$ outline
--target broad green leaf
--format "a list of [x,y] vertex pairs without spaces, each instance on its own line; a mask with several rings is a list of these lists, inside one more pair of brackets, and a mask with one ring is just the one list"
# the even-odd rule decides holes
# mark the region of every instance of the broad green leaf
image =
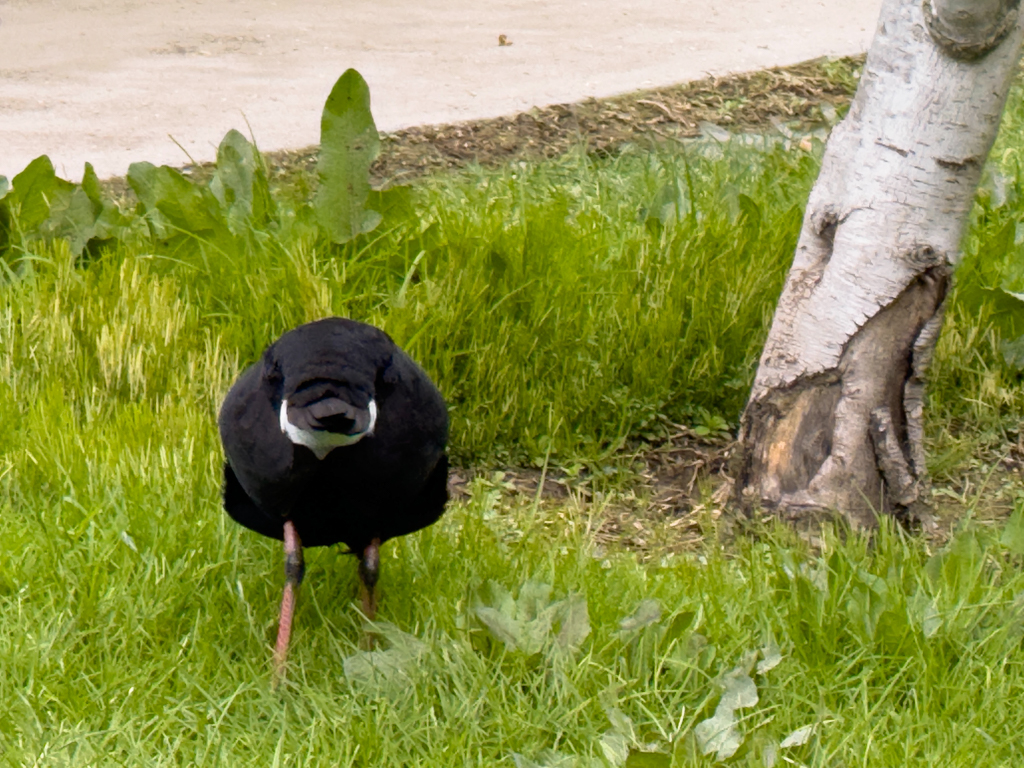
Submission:
[[[590,632],[586,600],[574,594],[555,602],[551,601],[551,586],[531,579],[520,590],[518,598],[513,599],[510,593],[494,581],[489,583],[489,596],[485,603],[474,608],[475,614],[494,638],[502,642],[511,650],[518,650],[528,655],[539,653],[552,641],[562,648],[576,649]],[[557,625],[557,635],[552,634]]]
[[914,621],[920,625],[925,638],[932,638],[943,625],[943,619],[934,597],[929,596],[926,590],[919,588],[908,601],[908,610]]
[[27,234],[37,229],[50,215],[51,204],[61,197],[70,195],[75,186],[70,182],[58,178],[48,156],[44,155],[35,159],[20,173],[13,178],[11,200],[18,208],[18,221],[22,231]]
[[551,586],[531,579],[521,589],[516,604],[516,617],[521,627],[518,643],[519,649],[527,655],[531,655],[541,652],[551,638],[554,620],[561,606],[557,603],[550,603]]
[[400,691],[410,684],[410,673],[429,650],[427,645],[414,636],[404,632],[387,622],[378,622],[369,624],[368,629],[381,636],[391,647],[386,650],[360,651],[343,660],[343,673],[350,682],[365,685],[374,685],[385,691]]
[[81,254],[90,240],[95,236],[97,217],[103,209],[91,201],[82,186],[73,189],[69,195],[61,195],[52,204],[50,217],[40,229],[45,230],[47,235],[66,238],[69,242],[71,250],[76,256]]
[[531,579],[524,584],[520,590],[519,596],[516,602],[517,606],[517,618],[524,621],[531,621],[542,615],[551,604],[550,600],[552,589],[551,585],[536,581]]
[[616,768],[620,768],[625,765],[627,759],[629,754],[629,743],[627,737],[615,730],[608,730],[600,737],[600,747],[605,758],[610,764]]
[[1024,510],[1018,508],[1009,518],[1002,534],[1000,541],[1012,554],[1019,555],[1024,555]]
[[522,622],[522,629],[518,645],[520,650],[528,655],[533,655],[541,652],[551,638],[554,613],[557,606],[544,612],[534,619]]
[[759,702],[757,686],[747,673],[735,670],[725,677],[725,689],[719,704],[719,708],[727,707],[731,710],[753,707]]
[[91,163],[86,162],[84,166],[83,178],[81,186],[89,200],[98,206],[102,207],[104,200],[101,186],[97,175]]
[[625,768],[669,768],[672,764],[672,759],[670,755],[660,752],[647,752],[636,750],[631,750],[625,762]]
[[695,726],[694,735],[703,754],[708,755],[715,751],[717,760],[724,760],[734,755],[742,743],[743,737],[736,727],[736,719],[733,710],[719,706],[713,716],[702,721]]
[[180,233],[209,233],[226,224],[218,202],[208,189],[197,186],[178,171],[167,166],[156,167],[146,161],[130,165],[128,173],[128,181],[138,197],[155,236],[161,239],[166,239]]
[[381,637],[392,648],[404,651],[411,654],[419,655],[428,650],[428,646],[416,636],[400,629],[392,623],[384,621],[372,621],[364,623],[364,630]]
[[684,610],[676,613],[670,620],[666,622],[667,626],[663,638],[664,643],[669,644],[682,637],[689,630],[693,627],[698,616],[698,612],[693,610]]
[[943,625],[943,619],[938,610],[934,598],[929,604],[929,610],[925,613],[922,623],[922,630],[925,637],[930,638],[934,636]]
[[369,169],[379,153],[380,139],[371,114],[369,89],[361,74],[350,68],[337,81],[324,107],[321,123],[321,142],[318,170],[320,185],[313,200],[317,219],[333,243],[343,243],[374,229],[381,221],[381,214],[365,207],[370,192]]
[[477,617],[489,631],[492,636],[506,645],[509,650],[518,649],[522,633],[522,628],[517,618],[518,612],[516,602],[511,593],[498,583],[492,580],[487,583],[487,590],[486,603],[476,607],[474,611]]
[[130,227],[132,221],[120,211],[116,204],[109,200],[104,203],[103,209],[97,220],[94,235],[95,240],[102,241],[120,237],[125,230]]
[[578,649],[591,631],[587,600],[580,596],[569,596],[563,603],[560,619],[560,629],[556,640],[560,646],[573,649]]
[[813,734],[816,727],[815,723],[800,728],[789,734],[780,744],[780,748],[788,748],[796,746],[801,746],[807,743]]
[[651,598],[642,601],[632,615],[621,620],[619,624],[621,632],[631,632],[656,623],[661,619],[661,606],[659,601]]
[[740,190],[735,184],[729,183],[725,183],[718,191],[723,208],[730,222],[737,223],[743,212],[740,200]]
[[762,217],[762,213],[760,207],[754,199],[744,193],[739,193],[737,197],[742,216],[746,219],[746,224],[751,227],[758,228]]
[[886,608],[879,616],[875,626],[875,637],[883,650],[894,655],[901,654],[906,643],[913,642],[916,632],[916,626],[912,624],[906,610],[902,607]]
[[382,651],[362,651],[343,659],[343,670],[346,678],[353,682],[367,683],[376,681],[397,682],[406,682],[408,678],[407,673],[416,659],[403,652],[391,649]]
[[49,216],[38,228],[38,233],[44,237],[62,237],[68,240],[72,251],[76,256],[82,253],[91,240],[104,240],[113,236],[113,231],[124,224],[123,216],[112,201],[104,199],[99,181],[91,164],[86,162],[81,185],[70,185],[51,197]]
[[94,210],[100,211],[95,220],[91,239],[102,241],[121,236],[124,230],[131,226],[131,221],[112,200],[104,195],[96,173],[92,164],[86,161],[81,188],[93,205]]
[[885,580],[862,568],[857,571],[857,578],[849,592],[846,607],[852,621],[853,626],[864,631],[866,638],[874,639],[880,618],[888,606],[888,589]]
[[522,635],[522,627],[514,616],[489,606],[481,606],[475,609],[476,616],[487,628],[496,639],[502,642],[510,649],[518,648]]
[[1014,186],[1005,175],[992,165],[986,165],[976,193],[979,201],[988,208],[997,209],[1004,206],[1016,196],[1013,194]]
[[398,221],[416,218],[416,210],[413,204],[412,187],[407,185],[400,185],[381,190],[370,190],[367,200],[367,205],[371,210],[379,212],[382,217],[390,222],[394,220]]
[[870,589],[875,594],[881,597],[885,597],[888,593],[888,586],[883,578],[875,575],[862,568],[858,570],[858,579]]
[[97,218],[103,207],[92,201],[83,187],[57,177],[48,158],[44,156],[32,162],[22,173],[16,176],[11,198],[18,206],[18,220],[24,236],[48,239],[60,237],[68,239],[72,252],[77,255],[81,254],[87,244],[95,235]]
[[762,659],[757,665],[757,673],[763,675],[776,667],[781,662],[783,657],[779,648],[775,642],[771,641],[765,647],[761,649]]
[[614,730],[632,740],[636,738],[633,721],[617,707],[611,706],[605,708],[605,713]]
[[713,716],[699,723],[694,730],[694,734],[702,751],[706,755],[716,751],[718,760],[723,760],[733,756],[743,742],[743,736],[736,726],[735,710],[754,706],[760,701],[756,685],[743,668],[736,668],[726,675],[724,682],[724,691]]
[[211,192],[227,213],[227,226],[234,235],[246,233],[252,225],[264,223],[273,207],[265,169],[257,149],[237,130],[233,129],[226,134],[217,150],[217,167],[210,185]]
[[[1024,370],[1024,336],[1011,340],[1000,340],[1000,351],[1007,365],[1018,370]],[[1009,294],[1011,295],[1019,298],[1019,294]]]
[[551,613],[543,614],[543,609],[550,594],[550,586],[537,583],[531,580],[521,588],[518,599],[514,599],[509,592],[495,582],[490,583],[491,604],[477,607],[475,611],[477,616],[495,638],[504,643],[509,650],[521,650],[529,655],[540,651],[550,632],[552,619]]
[[0,174],[0,201],[11,191],[11,187],[10,183],[6,177]]
[[955,539],[947,551],[934,555],[926,562],[924,570],[934,592],[942,590],[954,597],[969,599],[972,592],[978,588],[980,578],[984,569],[984,553],[973,531],[966,531]]
[[159,239],[166,239],[174,235],[170,222],[166,220],[159,210],[158,205],[160,194],[158,175],[158,168],[149,162],[138,162],[130,165],[127,175],[127,180],[139,199],[139,206],[147,221],[153,236]]
[[517,609],[515,599],[509,591],[496,581],[490,580],[487,585],[487,590],[489,594],[488,605],[511,617],[515,617]]

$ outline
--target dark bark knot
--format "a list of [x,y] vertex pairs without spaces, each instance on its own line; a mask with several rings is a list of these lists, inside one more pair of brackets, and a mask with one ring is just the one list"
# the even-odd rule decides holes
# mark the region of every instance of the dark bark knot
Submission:
[[839,213],[831,206],[827,206],[822,209],[812,214],[812,222],[815,232],[822,238],[831,243],[834,238],[836,229],[840,221]]
[[929,283],[940,275],[933,275],[929,271],[939,268],[949,268],[949,262],[944,252],[936,249],[929,245],[920,245],[909,250],[904,257],[907,264],[916,271],[922,272],[921,278]]
[[977,168],[981,162],[978,157],[970,156],[962,159],[940,158],[935,159],[936,164],[942,168],[953,171],[959,172],[964,170]]
[[834,248],[835,237],[838,227],[841,222],[839,214],[834,210],[828,208],[814,215],[812,222],[814,230],[822,242],[824,254],[822,260],[821,266],[826,265],[831,258]]
[[891,144],[880,141],[876,141],[876,145],[877,145],[895,152],[902,157],[907,157],[912,151]]
[[922,7],[926,26],[935,43],[953,58],[966,61],[977,59],[987,54],[1003,40],[1016,23],[1021,0],[923,0]]

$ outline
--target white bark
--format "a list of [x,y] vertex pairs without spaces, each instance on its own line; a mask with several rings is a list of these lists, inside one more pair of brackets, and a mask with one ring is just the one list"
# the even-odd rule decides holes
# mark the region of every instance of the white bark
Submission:
[[794,515],[815,509],[840,509],[855,524],[872,525],[873,510],[909,507],[925,474],[921,424],[923,379],[941,323],[942,305],[982,168],[997,131],[1024,34],[1014,0],[885,0],[858,91],[849,113],[830,138],[819,177],[809,199],[799,243],[762,357],[740,432],[744,448],[739,484],[746,499]]

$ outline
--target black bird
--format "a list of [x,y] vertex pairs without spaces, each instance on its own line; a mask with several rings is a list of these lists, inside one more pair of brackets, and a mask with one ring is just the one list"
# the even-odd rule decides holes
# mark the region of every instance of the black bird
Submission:
[[258,533],[284,541],[286,578],[275,658],[276,674],[283,674],[296,591],[303,577],[302,547],[343,543],[359,558],[364,614],[373,619],[376,608],[374,589],[378,576],[380,545],[388,539],[422,529],[440,518],[448,498],[447,413],[444,399],[424,371],[380,329],[350,319],[329,318],[300,326],[282,336],[232,385],[219,414],[219,429],[225,452],[223,501],[226,511],[237,522]]

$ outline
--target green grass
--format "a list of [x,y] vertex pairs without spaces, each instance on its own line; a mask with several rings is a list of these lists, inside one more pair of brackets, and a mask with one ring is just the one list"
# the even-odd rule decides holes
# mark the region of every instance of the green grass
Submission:
[[[389,545],[383,568],[383,618],[418,639],[415,643],[389,629],[391,661],[374,678],[345,673],[359,653],[353,562],[332,549],[310,551],[287,688],[276,693],[269,686],[269,655],[280,576],[279,548],[226,522],[210,498],[195,499],[185,515],[141,502],[136,513],[105,511],[90,524],[70,499],[5,529],[4,623],[1,638],[4,761],[12,765],[316,764],[363,765],[509,765],[515,753],[552,765],[549,750],[590,759],[605,754],[601,741],[655,749],[679,765],[701,765],[692,728],[715,710],[723,673],[753,666],[748,653],[775,643],[784,654],[779,666],[755,678],[761,701],[741,715],[746,741],[736,761],[757,766],[764,749],[802,726],[819,724],[810,744],[785,751],[805,765],[1015,765],[1023,756],[1017,736],[1024,682],[1020,645],[1024,627],[1022,561],[991,535],[964,533],[947,553],[928,558],[920,543],[886,529],[870,550],[863,540],[830,541],[824,555],[814,558],[780,532],[742,540],[728,556],[710,546],[702,557],[677,557],[646,567],[627,554],[595,559],[586,524],[600,510],[581,504],[531,516],[522,508],[509,512],[492,488],[478,482],[470,499],[430,530]],[[490,579],[516,593],[530,578],[552,584],[555,599],[576,593],[587,601],[591,631],[578,650],[560,647],[553,633],[542,633],[538,653],[508,649],[487,632],[474,609],[487,598]],[[618,623],[651,598],[660,602],[660,621],[622,632]],[[167,488],[166,471],[190,463],[180,452],[168,452],[165,471],[153,461],[154,498]],[[128,529],[136,550],[121,537]]]
[[[273,235],[234,250],[188,236],[163,245],[143,236],[77,261],[62,240],[9,254],[0,306],[0,762],[11,765],[702,765],[694,727],[714,713],[723,690],[749,672],[760,696],[757,705],[736,711],[746,738],[732,762],[756,766],[796,728],[817,725],[809,743],[779,752],[802,765],[1017,765],[1024,708],[1021,488],[1011,490],[1017,517],[1008,532],[969,522],[942,553],[885,526],[874,542],[827,534],[822,553],[812,553],[783,530],[755,528],[727,541],[709,519],[702,551],[643,564],[628,552],[601,552],[593,532],[628,478],[596,484],[604,494],[559,504],[525,505],[481,478],[435,527],[386,546],[382,579],[382,656],[359,656],[354,563],[336,550],[309,551],[288,687],[272,692],[268,667],[282,577],[279,547],[230,523],[220,509],[216,410],[232,379],[277,335],[299,322],[337,313],[382,325],[435,377],[451,404],[453,457],[462,465],[544,464],[596,473],[666,418],[712,428],[737,421],[794,245],[819,154],[773,147],[691,145],[597,161],[580,151],[554,162],[432,178],[413,190],[414,209],[345,246],[330,246],[302,225],[302,208]],[[934,470],[941,481],[981,455],[999,454],[1024,411],[1020,373],[1003,355],[1019,334],[1017,225],[1024,217],[1015,135],[1003,135],[993,176],[979,200],[934,366],[928,425]],[[519,597],[512,636],[488,628],[479,609],[487,603],[515,615],[501,588]],[[619,625],[647,600],[658,600],[660,618],[630,630]],[[752,666],[778,646],[783,661],[762,675]],[[1019,91],[1007,112],[1010,130],[1024,114]],[[590,633],[568,615],[586,600]],[[983,494],[962,503],[966,520],[987,502]],[[573,625],[579,642],[558,642]]]
[[[83,268],[72,270],[67,250],[41,248],[28,263],[33,276],[5,289],[14,327],[62,340],[45,358],[32,357],[30,334],[13,330],[9,364],[16,381],[61,382],[73,403],[98,388],[104,403],[201,401],[212,415],[228,377],[291,326],[334,313],[380,324],[434,376],[452,406],[454,458],[464,463],[527,462],[550,454],[565,464],[607,456],[661,414],[689,420],[699,408],[734,418],[742,406],[767,321],[781,284],[815,166],[812,157],[779,149],[771,152],[735,151],[726,163],[694,155],[689,165],[693,194],[687,189],[682,156],[632,153],[599,167],[581,153],[554,164],[437,179],[418,195],[416,214],[341,248],[301,235],[229,254],[194,239],[154,254],[151,242],[106,252]],[[671,211],[666,193],[694,200],[690,213],[668,227],[641,214],[646,206],[665,219]],[[212,366],[221,373],[195,376],[194,365]],[[77,311],[51,314],[55,302]]]

